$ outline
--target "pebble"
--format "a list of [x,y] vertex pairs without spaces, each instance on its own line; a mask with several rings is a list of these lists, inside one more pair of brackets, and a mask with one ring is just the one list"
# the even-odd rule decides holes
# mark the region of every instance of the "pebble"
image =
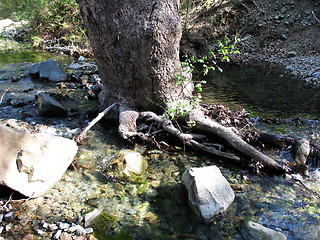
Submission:
[[0,226],[0,234],[3,232],[4,228],[3,226]]
[[35,231],[37,235],[44,235],[45,231],[39,229]]
[[62,230],[66,230],[70,228],[70,224],[68,223],[59,223],[58,228]]
[[54,240],[58,240],[59,239],[62,232],[62,230],[58,230],[53,236],[53,238]]
[[49,224],[48,226],[50,231],[53,231],[58,229],[58,226],[55,224]]
[[86,230],[82,227],[80,226],[76,229],[75,233],[78,237],[79,236],[86,234]]
[[8,222],[12,222],[13,218],[14,212],[10,212],[6,214],[5,214],[3,218],[4,221]]
[[86,234],[90,234],[93,233],[93,228],[86,228],[85,230]]

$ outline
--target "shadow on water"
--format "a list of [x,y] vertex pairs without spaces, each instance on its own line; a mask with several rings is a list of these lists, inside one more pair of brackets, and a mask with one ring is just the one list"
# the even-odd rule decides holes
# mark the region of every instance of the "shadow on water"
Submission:
[[305,87],[301,80],[294,78],[287,73],[280,69],[276,69],[265,66],[242,66],[230,65],[223,67],[223,72],[216,71],[212,73],[206,78],[207,84],[204,88],[204,92],[203,97],[205,102],[209,103],[218,103],[229,104],[231,108],[240,105],[250,112],[255,116],[264,117],[272,117],[287,118],[296,116],[312,118],[319,118],[320,114],[320,96],[319,92],[308,87]]

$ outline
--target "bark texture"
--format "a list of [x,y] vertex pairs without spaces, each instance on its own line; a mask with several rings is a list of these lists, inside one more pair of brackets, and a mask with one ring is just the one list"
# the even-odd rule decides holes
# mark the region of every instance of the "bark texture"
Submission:
[[158,107],[154,103],[164,105],[170,99],[175,100],[183,96],[182,86],[177,87],[175,76],[181,73],[181,67],[179,59],[179,44],[182,30],[179,15],[177,0],[135,0],[137,1],[125,0],[118,1],[110,0],[78,0],[91,43],[99,69],[99,73],[102,79],[104,87],[100,100],[101,106],[103,108],[116,102],[134,109],[144,109],[153,110]]

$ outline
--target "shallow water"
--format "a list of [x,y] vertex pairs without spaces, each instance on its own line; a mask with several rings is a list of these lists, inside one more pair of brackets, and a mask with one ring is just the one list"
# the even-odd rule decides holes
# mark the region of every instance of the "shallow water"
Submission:
[[[134,149],[147,158],[149,166],[145,175],[136,179],[119,178],[116,172],[110,171],[110,163],[119,157],[119,152],[124,149],[134,148],[118,137],[117,128],[98,124],[88,132],[88,136],[79,147],[79,151],[75,160],[75,169],[71,167],[57,184],[43,197],[20,203],[15,206],[18,210],[19,214],[14,223],[18,226],[14,232],[2,234],[7,239],[18,239],[38,228],[42,219],[49,223],[62,221],[77,222],[86,213],[96,208],[104,212],[93,225],[95,235],[99,240],[114,239],[181,239],[188,240],[192,239],[207,240],[224,239],[229,240],[244,239],[239,230],[241,220],[251,220],[282,232],[291,240],[318,240],[320,216],[319,194],[320,190],[317,176],[313,177],[311,181],[305,180],[304,184],[312,190],[308,190],[301,182],[293,179],[287,180],[280,176],[276,177],[258,176],[247,170],[213,157],[191,153],[185,153],[180,150],[184,146],[177,146],[177,151],[171,152],[149,149],[145,146],[135,145]],[[216,218],[212,223],[206,224],[200,221],[188,206],[186,193],[181,184],[182,172],[191,167],[207,166],[217,164],[230,183],[241,187],[236,190],[236,199],[226,213]],[[83,127],[91,119],[86,112],[86,106],[79,108],[80,103],[86,104],[80,93],[66,92],[71,96],[69,101],[64,102],[70,109],[77,109],[79,114],[67,119],[41,119],[24,117],[24,121],[31,121],[44,124],[48,133],[70,137],[79,127]],[[213,100],[209,84],[205,91],[206,100],[218,101],[236,106],[252,106],[256,113],[265,113],[269,109],[264,107],[260,108],[258,103],[253,104],[226,87],[220,88],[220,95]],[[0,81],[0,89],[4,90],[13,84],[14,88],[7,94],[26,94],[23,90],[31,86],[35,89],[26,93],[32,99],[37,88],[46,91],[53,91],[53,86],[44,82],[37,82],[26,77],[17,82],[13,83],[8,79]],[[12,108],[0,118],[11,118]],[[221,87],[223,82],[228,80],[221,78],[218,82]],[[302,126],[301,135],[309,131]],[[231,85],[236,86],[242,82],[236,81]],[[288,132],[297,132],[292,126]],[[268,126],[264,126],[266,130],[273,131]],[[288,125],[284,125],[282,129],[288,129]],[[35,106],[30,104],[30,108],[34,110]],[[65,90],[56,90],[63,94]],[[0,111],[4,112],[6,105]],[[52,237],[48,232],[47,238]],[[15,67],[11,65],[11,71]],[[276,108],[276,114],[280,110]],[[227,95],[222,94],[229,91]]]

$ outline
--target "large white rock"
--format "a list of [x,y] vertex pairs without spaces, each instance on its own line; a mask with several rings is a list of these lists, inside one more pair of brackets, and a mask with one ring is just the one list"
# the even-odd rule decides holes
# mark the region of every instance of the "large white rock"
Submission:
[[8,187],[19,192],[28,197],[38,197],[54,185],[62,176],[72,161],[78,149],[77,145],[74,141],[64,138],[41,134],[30,134],[23,132],[17,131],[5,126],[0,126],[0,170],[0,184]]
[[198,216],[202,218],[206,222],[210,222],[214,216],[225,211],[228,207],[233,201],[235,197],[235,195],[228,182],[225,178],[221,173],[218,167],[214,166],[208,166],[210,167],[196,168],[191,168],[186,171],[182,176],[182,182],[187,189],[188,193],[189,202],[192,208],[194,209]]

